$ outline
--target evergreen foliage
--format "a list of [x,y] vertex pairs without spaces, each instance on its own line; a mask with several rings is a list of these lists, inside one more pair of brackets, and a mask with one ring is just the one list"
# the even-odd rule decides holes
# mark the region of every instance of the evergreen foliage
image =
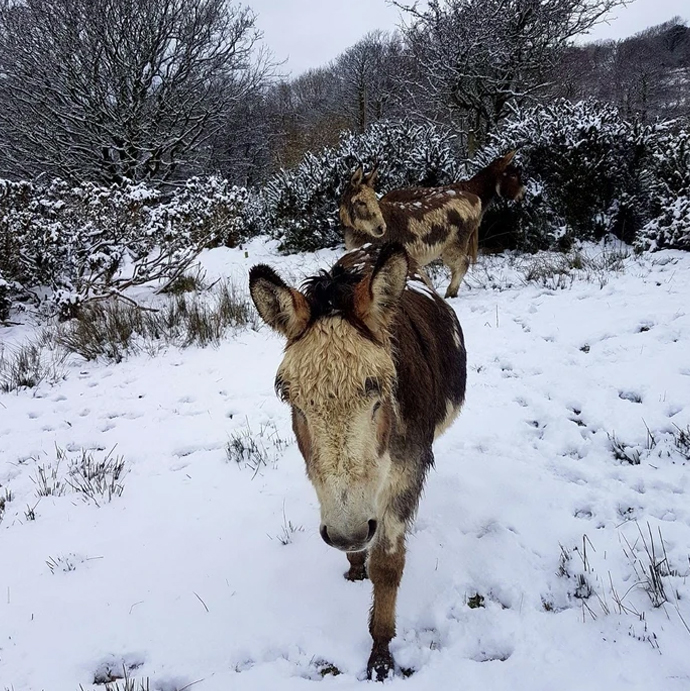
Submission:
[[316,153],[308,152],[299,165],[289,170],[282,170],[269,180],[262,192],[263,210],[263,230],[281,241],[283,251],[309,251],[324,247],[331,247],[343,242],[338,213],[339,199],[344,186],[359,164],[370,170],[378,163],[378,185],[381,192],[411,185],[437,185],[449,183],[460,176],[460,168],[455,148],[455,135],[446,129],[430,124],[417,124],[404,120],[377,121],[362,134],[345,133],[337,147],[327,147]]

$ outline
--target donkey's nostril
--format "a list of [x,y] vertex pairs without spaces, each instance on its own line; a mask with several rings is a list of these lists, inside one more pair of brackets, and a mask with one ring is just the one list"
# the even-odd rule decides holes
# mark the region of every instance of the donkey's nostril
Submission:
[[368,522],[368,529],[367,542],[371,541],[376,531],[377,527],[377,521],[371,518]]
[[333,544],[329,536],[328,535],[327,529],[325,525],[322,525],[320,529],[320,533],[322,538],[329,546],[333,546]]

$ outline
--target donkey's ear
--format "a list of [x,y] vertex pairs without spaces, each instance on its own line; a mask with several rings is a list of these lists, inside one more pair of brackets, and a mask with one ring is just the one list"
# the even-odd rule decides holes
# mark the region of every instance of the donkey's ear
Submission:
[[358,186],[362,183],[364,175],[363,172],[363,167],[361,164],[352,175],[349,183],[353,186]]
[[389,243],[383,246],[368,282],[364,283],[367,295],[360,291],[356,298],[356,307],[358,315],[375,335],[381,335],[388,327],[404,290],[409,269],[409,260],[406,250],[398,243]]
[[499,161],[499,166],[501,170],[505,170],[511,162],[516,154],[516,150],[513,150],[502,157]]
[[374,166],[374,167],[370,173],[364,178],[364,183],[368,186],[372,188],[375,186],[376,181],[378,173],[378,162]]
[[266,265],[260,264],[251,268],[249,275],[249,284],[251,297],[262,319],[271,327],[291,340],[299,337],[307,326],[310,316],[310,310],[307,300],[301,292],[286,285],[273,269]]

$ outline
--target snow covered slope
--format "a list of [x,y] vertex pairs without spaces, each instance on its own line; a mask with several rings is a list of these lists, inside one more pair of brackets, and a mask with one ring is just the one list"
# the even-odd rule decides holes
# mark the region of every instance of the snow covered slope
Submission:
[[[566,289],[554,290],[523,282],[525,260],[508,257],[482,258],[453,303],[465,332],[469,362],[468,401],[458,421],[435,445],[436,469],[430,474],[410,545],[398,606],[398,635],[391,646],[397,662],[411,674],[386,683],[400,689],[490,689],[494,691],[688,691],[690,683],[690,255],[663,251],[649,258],[627,258],[621,272],[593,275],[580,272]],[[265,327],[229,335],[219,348],[170,349],[154,357],[140,355],[116,364],[70,360],[64,382],[0,397],[0,497],[7,497],[0,527],[0,691],[78,691],[123,674],[161,691],[208,691],[322,688],[361,689],[370,643],[366,625],[371,585],[345,582],[346,557],[325,545],[318,534],[318,506],[292,435],[287,407],[274,396],[273,381],[283,343]],[[271,244],[256,240],[245,251],[216,249],[202,256],[209,278],[226,274],[245,284],[249,266],[267,260],[292,282],[332,263],[339,253],[278,257]],[[108,477],[114,497],[89,499],[66,483],[85,457],[96,465],[110,454],[106,467],[123,460],[124,470]],[[27,333],[16,329],[0,335],[7,342]]]

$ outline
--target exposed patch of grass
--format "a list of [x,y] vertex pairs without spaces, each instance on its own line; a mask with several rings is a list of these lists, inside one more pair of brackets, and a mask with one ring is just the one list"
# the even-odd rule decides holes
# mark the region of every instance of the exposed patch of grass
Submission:
[[38,504],[38,502],[33,506],[27,505],[27,508],[24,513],[26,521],[36,521],[36,515],[35,510]]
[[72,490],[80,494],[87,500],[99,506],[103,503],[109,502],[115,497],[121,496],[124,489],[122,479],[125,473],[125,463],[123,458],[113,456],[114,447],[103,459],[97,460],[90,451],[82,450],[80,457],[71,461],[69,472],[68,483]]
[[685,460],[690,461],[690,424],[684,429],[674,424],[675,430],[671,433],[672,435],[673,445],[678,452]]
[[166,345],[188,346],[195,344],[202,346],[220,343],[228,328],[256,328],[258,324],[255,313],[249,302],[232,283],[222,281],[206,291],[189,294],[181,292],[172,297],[158,310],[143,309],[138,305],[119,300],[111,300],[85,305],[78,317],[63,325],[58,336],[58,342],[67,350],[78,354],[88,360],[103,358],[119,362],[127,355],[142,352],[154,353]]
[[46,560],[46,564],[50,570],[52,575],[57,571],[67,573],[76,570],[76,561],[78,561],[75,555],[59,555],[55,557],[50,557]]
[[60,496],[64,495],[67,490],[67,486],[60,476],[59,469],[60,462],[64,457],[64,451],[58,450],[56,464],[37,465],[36,475],[30,478],[36,486],[36,497]]
[[619,272],[625,268],[625,262],[631,254],[624,245],[605,246],[601,251],[594,254],[583,249],[574,249],[564,253],[546,252],[540,252],[521,262],[521,271],[524,283],[533,283],[550,290],[557,290],[570,288],[576,279],[598,284],[601,289],[607,284],[612,273]]
[[550,253],[540,253],[528,259],[523,265],[523,278],[525,283],[533,283],[550,290],[557,290],[570,288],[574,280],[572,261],[567,255]]
[[625,463],[631,465],[639,465],[641,462],[641,454],[640,450],[624,442],[617,437],[615,433],[608,434],[610,449],[615,459],[622,463]]
[[255,477],[260,469],[276,462],[289,443],[286,439],[281,438],[274,423],[270,422],[261,425],[257,434],[253,433],[248,421],[245,426],[233,432],[226,446],[226,454],[228,461],[236,463],[240,466],[247,467],[253,471]]
[[295,525],[286,517],[285,508],[283,505],[283,519],[282,530],[280,534],[275,537],[282,545],[287,546],[293,542],[293,536],[295,533],[304,531],[304,527],[300,525]]
[[[66,450],[56,446],[56,457],[54,462],[38,465],[35,474],[31,479],[36,486],[36,495],[40,498],[50,496],[62,496],[70,492],[78,493],[87,501],[93,502],[97,506],[109,502],[115,497],[121,496],[124,489],[122,479],[125,473],[125,463],[122,457],[113,456],[114,448],[100,460],[95,457],[93,452],[82,449],[76,457],[71,457]],[[29,508],[26,514],[27,520],[35,520],[35,506]],[[66,466],[66,472],[60,472]]]
[[161,291],[164,294],[177,295],[190,292],[200,292],[208,288],[205,278],[205,271],[198,267],[195,272],[182,275],[176,278]]
[[637,525],[639,536],[632,545],[625,536],[623,549],[637,577],[637,585],[645,591],[654,607],[659,608],[669,600],[666,590],[664,578],[671,576],[679,576],[678,570],[671,570],[662,535],[659,528],[657,542],[648,522],[647,525],[647,534]]
[[13,500],[13,495],[10,489],[6,487],[0,493],[0,522],[2,521],[6,508],[7,504]]
[[10,393],[26,388],[33,388],[44,382],[55,383],[64,377],[64,363],[67,355],[54,343],[54,334],[48,329],[42,329],[37,338],[15,347],[0,347],[0,393]]

